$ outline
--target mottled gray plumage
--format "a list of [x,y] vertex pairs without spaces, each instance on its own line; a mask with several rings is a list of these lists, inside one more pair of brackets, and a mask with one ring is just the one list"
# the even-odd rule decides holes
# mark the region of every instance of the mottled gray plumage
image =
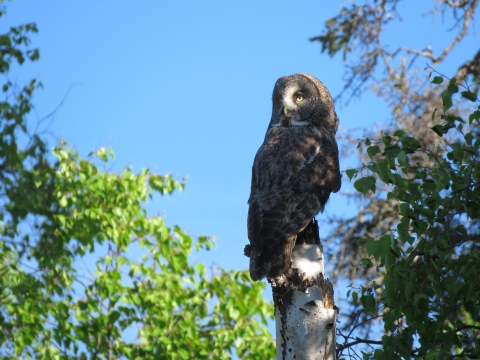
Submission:
[[256,154],[252,170],[251,194],[249,199],[248,224],[248,236],[251,244],[246,249],[246,255],[250,257],[250,273],[253,280],[278,277],[290,268],[291,255],[297,235],[303,230],[317,213],[323,210],[331,192],[337,192],[341,185],[341,177],[339,169],[338,149],[335,137],[339,122],[330,93],[319,80],[309,74],[295,74],[290,76],[282,77],[276,82],[272,96],[273,104],[272,116],[262,145]]

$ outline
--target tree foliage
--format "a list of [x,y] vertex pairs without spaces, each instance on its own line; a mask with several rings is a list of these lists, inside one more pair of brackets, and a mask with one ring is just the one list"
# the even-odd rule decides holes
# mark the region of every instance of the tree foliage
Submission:
[[[377,141],[368,141],[367,149],[371,162],[364,168],[349,174],[354,178],[362,171],[372,173],[355,181],[355,187],[365,195],[370,191],[375,192],[377,181],[390,186],[386,197],[393,200],[400,220],[391,231],[367,242],[366,249],[370,257],[363,259],[364,265],[376,268],[384,278],[380,281],[372,283],[371,288],[363,287],[357,296],[367,313],[378,313],[382,315],[385,333],[381,341],[383,348],[373,351],[375,359],[389,359],[418,357],[435,359],[452,357],[456,353],[459,359],[480,356],[478,345],[480,337],[480,308],[479,304],[480,284],[477,280],[480,272],[480,162],[480,139],[478,135],[480,120],[480,103],[473,92],[467,89],[461,94],[476,103],[478,107],[466,120],[447,111],[452,105],[452,96],[459,88],[454,77],[443,92],[443,121],[433,126],[431,130],[441,139],[453,131],[456,140],[447,144],[445,153],[440,155],[423,147],[417,139],[400,129],[391,134],[385,134]],[[432,167],[417,166],[416,159],[426,154],[435,162]],[[382,309],[376,308],[375,294]]]
[[477,97],[480,77],[480,51],[473,49],[448,79],[436,71],[455,47],[469,35],[479,0],[450,1],[446,0],[432,1],[430,16],[453,19],[453,26],[442,36],[450,42],[437,53],[431,45],[422,50],[409,48],[407,38],[397,47],[384,43],[384,33],[390,24],[401,19],[400,0],[374,0],[354,3],[341,9],[339,15],[328,20],[323,34],[310,40],[321,42],[322,50],[333,56],[339,52],[343,54],[347,69],[344,88],[337,100],[348,94],[347,102],[366,89],[373,91],[391,110],[391,119],[372,130],[366,128],[361,135],[345,133],[342,140],[343,154],[358,154],[358,167],[346,171],[347,177],[352,180],[356,193],[344,194],[359,204],[357,215],[332,218],[334,231],[326,241],[333,277],[350,281],[349,304],[342,307],[343,324],[338,334],[338,354],[343,357],[388,359],[405,358],[479,358],[480,322],[478,296],[480,290],[477,280],[480,272],[479,183],[480,109]]
[[[30,132],[27,122],[34,92],[42,84],[34,79],[22,89],[8,81],[3,86],[4,99],[0,103],[0,357],[4,359],[20,358],[65,359],[69,358],[116,359],[229,359],[234,353],[240,358],[274,358],[274,344],[265,323],[273,316],[271,306],[262,299],[263,283],[252,283],[246,272],[232,271],[189,261],[190,252],[212,249],[213,239],[202,236],[195,241],[178,227],[168,227],[163,217],[147,215],[144,204],[156,193],[163,195],[183,189],[184,184],[167,175],[155,174],[146,169],[134,174],[129,167],[118,173],[107,170],[114,155],[111,149],[102,148],[84,159],[65,142],[57,144],[50,153],[41,132]],[[0,38],[0,72],[6,76],[12,64],[40,58],[38,50],[30,50],[28,34],[38,32],[35,23],[12,28]]]

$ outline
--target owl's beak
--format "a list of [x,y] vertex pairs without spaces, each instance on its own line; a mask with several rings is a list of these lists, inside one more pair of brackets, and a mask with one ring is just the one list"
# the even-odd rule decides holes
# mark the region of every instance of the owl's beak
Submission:
[[288,111],[286,106],[284,105],[282,108],[283,115],[280,118],[280,122],[282,126],[288,126],[290,124],[289,115]]

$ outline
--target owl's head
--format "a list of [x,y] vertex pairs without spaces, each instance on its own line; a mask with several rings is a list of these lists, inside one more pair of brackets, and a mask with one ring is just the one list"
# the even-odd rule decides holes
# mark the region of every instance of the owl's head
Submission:
[[333,101],[331,96],[325,85],[312,75],[304,74],[296,74],[289,76],[285,76],[278,79],[275,85],[272,98],[273,104],[272,116],[269,127],[276,126],[299,126],[312,125],[336,132],[338,127],[338,118],[335,112]]

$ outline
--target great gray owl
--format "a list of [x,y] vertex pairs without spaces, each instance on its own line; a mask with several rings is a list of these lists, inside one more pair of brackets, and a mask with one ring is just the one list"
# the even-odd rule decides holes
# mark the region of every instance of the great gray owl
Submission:
[[246,247],[245,252],[250,258],[250,273],[253,280],[278,277],[290,269],[291,255],[297,236],[309,223],[316,214],[323,210],[331,192],[337,192],[341,185],[341,176],[339,168],[338,149],[335,137],[339,122],[330,93],[324,85],[314,76],[306,74],[295,74],[279,78],[275,85],[272,98],[273,104],[272,116],[263,143],[256,154],[252,170],[251,194],[249,199],[248,224],[248,235],[251,245]]

